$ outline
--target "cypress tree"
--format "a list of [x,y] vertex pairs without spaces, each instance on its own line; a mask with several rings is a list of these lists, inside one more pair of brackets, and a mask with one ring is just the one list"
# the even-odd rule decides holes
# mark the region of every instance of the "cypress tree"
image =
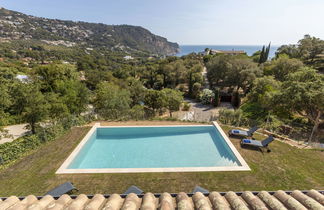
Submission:
[[215,88],[214,91],[213,90],[215,96],[213,102],[213,104],[216,108],[219,104],[220,92],[219,88]]
[[265,47],[263,44],[263,47],[261,51],[259,60],[259,64],[263,63],[264,58],[265,54]]
[[265,59],[264,61],[265,63],[268,59],[270,50],[271,41],[266,49],[265,55]]
[[266,62],[268,59],[271,45],[271,41],[267,47],[265,47],[265,46],[264,44],[262,50],[260,54],[259,64]]

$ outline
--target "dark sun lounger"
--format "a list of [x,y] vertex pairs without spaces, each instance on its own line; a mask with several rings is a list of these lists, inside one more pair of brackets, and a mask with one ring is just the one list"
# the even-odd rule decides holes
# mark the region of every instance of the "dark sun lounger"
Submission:
[[251,137],[256,130],[258,130],[258,128],[259,127],[255,126],[251,128],[247,131],[237,129],[233,129],[228,132],[229,136],[236,136]]
[[197,192],[205,193],[209,193],[210,192],[206,189],[199,186],[197,186],[193,189],[192,194],[193,194]]
[[[270,136],[268,137],[262,141],[260,141],[249,139],[242,139],[241,142],[241,146],[245,146],[246,145],[256,147],[261,149],[262,148],[267,148],[269,144],[273,141],[274,141],[274,137],[272,136]],[[271,150],[269,149],[266,151],[270,152]]]
[[144,191],[138,187],[133,185],[134,186],[129,187],[123,194],[129,195],[127,194],[133,193],[138,195],[143,194]]
[[66,182],[53,189],[47,192],[45,195],[50,195],[54,197],[58,197],[64,194],[66,194],[72,191],[72,190],[76,190],[76,189],[71,182]]

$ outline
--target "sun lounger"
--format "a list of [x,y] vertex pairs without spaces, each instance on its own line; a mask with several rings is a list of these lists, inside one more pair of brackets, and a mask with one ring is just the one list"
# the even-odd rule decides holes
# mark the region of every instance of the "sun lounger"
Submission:
[[125,195],[132,193],[137,194],[138,195],[143,194],[143,190],[142,190],[136,186],[132,185],[134,186],[129,187],[123,194],[127,194]]
[[47,192],[45,195],[50,195],[54,197],[58,197],[64,194],[66,194],[72,191],[72,190],[76,190],[76,189],[71,182],[66,182],[53,189]]
[[206,189],[199,186],[196,186],[192,192],[192,194],[197,193],[195,192],[208,193],[210,192]]
[[[241,146],[251,146],[256,147],[261,149],[262,148],[267,148],[269,144],[273,141],[274,141],[274,137],[272,136],[270,136],[268,137],[262,141],[260,141],[249,139],[242,139],[241,142]],[[270,152],[271,150],[269,149],[266,151]]]
[[243,130],[233,129],[228,132],[229,136],[238,136],[247,137],[251,137],[256,130],[258,130],[258,127],[256,126],[253,127],[249,129],[251,130],[245,131]]

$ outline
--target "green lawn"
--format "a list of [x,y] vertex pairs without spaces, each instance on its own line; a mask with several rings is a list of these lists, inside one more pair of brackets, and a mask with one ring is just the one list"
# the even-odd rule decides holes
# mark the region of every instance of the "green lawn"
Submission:
[[[145,191],[156,192],[179,192],[181,191],[190,192],[195,185],[199,185],[210,190],[222,191],[265,190],[276,190],[281,189],[285,190],[302,189],[324,189],[324,152],[317,150],[305,150],[297,149],[286,144],[276,141],[271,144],[272,153],[262,153],[258,151],[240,148],[238,139],[231,139],[252,170],[248,172],[206,172],[184,173],[147,173],[125,174],[92,174],[70,175],[55,175],[55,172],[91,127],[78,127],[72,129],[70,132],[58,139],[41,146],[38,150],[18,161],[9,168],[0,171],[0,196],[5,196],[14,195],[21,196],[30,194],[41,195],[52,188],[66,181],[71,181],[80,190],[78,193],[92,194],[99,193],[121,193],[131,185],[137,185]],[[223,127],[226,132],[229,128]]]

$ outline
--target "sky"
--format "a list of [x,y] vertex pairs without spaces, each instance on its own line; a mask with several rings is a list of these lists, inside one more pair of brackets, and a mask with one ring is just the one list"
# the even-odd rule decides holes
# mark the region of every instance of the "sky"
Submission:
[[294,44],[304,36],[302,35],[309,34],[324,39],[324,29],[323,25],[324,15],[324,0],[0,0],[0,6],[4,8],[21,12],[31,15],[50,18],[101,23],[118,25],[119,24],[125,24],[141,26],[148,29],[153,33],[167,38],[170,41],[176,42],[180,44],[201,45],[262,45],[270,42],[274,45],[289,44]]

